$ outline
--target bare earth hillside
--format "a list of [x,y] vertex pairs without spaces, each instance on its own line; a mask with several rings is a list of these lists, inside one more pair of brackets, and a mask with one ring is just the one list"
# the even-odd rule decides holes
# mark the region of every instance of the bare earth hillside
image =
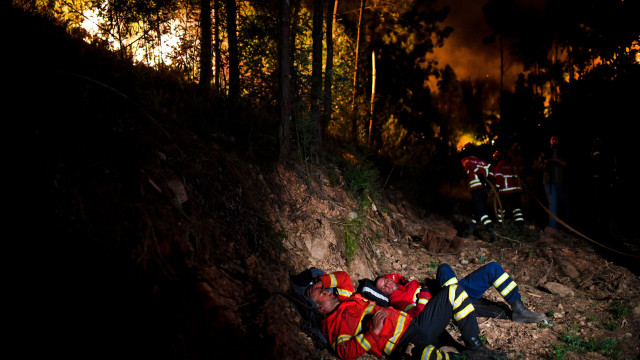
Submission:
[[[24,341],[19,357],[35,358],[35,352],[72,359],[335,359],[329,349],[318,347],[303,328],[295,299],[290,296],[290,276],[313,265],[328,272],[346,269],[354,281],[396,271],[412,279],[434,279],[436,265],[448,262],[461,277],[489,261],[498,261],[514,276],[529,308],[549,314],[548,324],[515,324],[506,320],[480,319],[482,334],[490,347],[506,352],[512,358],[636,359],[640,353],[640,282],[636,274],[599,256],[594,245],[566,231],[500,229],[497,241],[460,238],[455,225],[466,221],[462,215],[449,219],[417,209],[390,185],[379,196],[359,201],[345,191],[341,172],[329,162],[323,169],[291,162],[285,166],[258,165],[257,153],[272,151],[258,148],[256,139],[233,139],[208,131],[186,130],[204,121],[201,106],[187,85],[162,72],[131,65],[106,50],[68,37],[64,29],[45,20],[14,11],[0,12],[12,51],[8,57],[7,136],[11,159],[9,197],[20,207],[11,208],[7,244],[19,248],[6,254],[17,264],[8,278],[21,285],[7,292],[20,306],[8,328]],[[248,105],[242,120],[255,118]],[[501,302],[495,290],[486,297]]]
[[[490,242],[478,238],[460,239],[450,221],[435,215],[428,215],[413,207],[391,188],[373,207],[361,208],[338,187],[332,186],[324,175],[318,173],[317,182],[304,184],[296,171],[279,169],[277,179],[287,190],[282,195],[286,205],[272,208],[273,220],[287,236],[284,242],[287,256],[298,271],[313,265],[328,272],[339,270],[349,271],[356,288],[358,279],[371,278],[390,272],[399,272],[411,279],[434,279],[437,264],[449,263],[459,276],[464,276],[485,263],[497,260],[515,279],[527,306],[534,311],[547,313],[549,321],[545,324],[520,324],[501,319],[479,318],[481,332],[490,347],[504,352],[514,359],[560,358],[571,359],[600,359],[607,358],[636,359],[639,353],[640,308],[638,302],[640,281],[637,275],[602,258],[589,243],[567,231],[528,229],[519,231],[506,225],[499,229],[498,241]],[[344,230],[350,227],[359,235],[358,250],[348,265],[344,259]],[[505,302],[493,287],[485,296],[492,301]],[[363,224],[355,226],[354,216],[364,220]],[[325,351],[317,350],[319,357],[325,357]]]

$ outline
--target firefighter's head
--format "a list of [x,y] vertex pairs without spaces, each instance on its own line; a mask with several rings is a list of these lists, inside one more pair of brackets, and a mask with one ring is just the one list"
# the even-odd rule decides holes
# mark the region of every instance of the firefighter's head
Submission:
[[493,153],[492,158],[495,161],[499,161],[504,159],[504,155],[501,151],[497,150]]
[[376,288],[381,291],[384,295],[389,296],[398,289],[398,284],[395,282],[390,278],[384,276],[380,276],[375,282]]
[[310,286],[306,291],[306,296],[314,302],[317,306],[318,310],[322,313],[326,314],[332,311],[338,306],[340,302],[338,298],[334,295],[332,291],[328,289],[323,289],[322,282],[318,282]]

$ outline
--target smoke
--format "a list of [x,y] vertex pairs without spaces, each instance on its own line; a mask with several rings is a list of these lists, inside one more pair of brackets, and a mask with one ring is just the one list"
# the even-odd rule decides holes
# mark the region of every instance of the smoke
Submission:
[[[443,25],[452,27],[454,31],[445,41],[443,47],[435,49],[434,56],[441,68],[447,65],[451,66],[460,80],[494,79],[496,83],[500,81],[500,48],[498,42],[484,43],[484,39],[492,34],[491,28],[486,24],[482,9],[487,1],[477,0],[442,0],[439,4],[450,8],[449,14]],[[523,71],[523,65],[509,55],[509,51],[505,47],[504,56],[504,90],[513,91],[518,74]],[[515,0],[518,4],[526,6],[534,6],[540,8],[544,4],[544,0]],[[434,89],[435,79],[430,79],[430,87]]]

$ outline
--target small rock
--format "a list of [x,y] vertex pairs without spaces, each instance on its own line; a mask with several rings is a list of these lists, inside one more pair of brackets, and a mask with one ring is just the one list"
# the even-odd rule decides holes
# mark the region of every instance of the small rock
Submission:
[[553,282],[545,283],[542,287],[548,291],[553,294],[556,294],[562,297],[565,297],[574,296],[574,292],[569,288],[561,284]]
[[356,212],[354,211],[352,211],[348,213],[347,217],[351,220],[356,219],[358,216]]

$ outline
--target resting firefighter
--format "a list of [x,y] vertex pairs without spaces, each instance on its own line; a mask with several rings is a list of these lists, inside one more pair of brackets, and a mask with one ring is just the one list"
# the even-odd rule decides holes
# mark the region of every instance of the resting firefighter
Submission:
[[[511,317],[512,321],[522,323],[535,323],[546,320],[546,315],[539,313],[535,313],[526,308],[522,301],[517,284],[497,262],[492,262],[479,268],[459,281],[454,271],[448,264],[441,264],[437,270],[436,281],[441,288],[456,284],[460,285],[470,297],[475,308],[477,316],[496,317],[501,311],[496,312],[494,307],[485,305],[481,300],[484,293],[492,286],[499,292],[510,306],[512,311]],[[398,272],[378,277],[375,281],[376,286],[382,294],[387,296],[391,306],[415,316],[420,313],[432,297],[431,290],[416,280],[406,281]]]
[[494,183],[500,197],[503,207],[497,214],[497,219],[499,223],[503,223],[505,216],[504,208],[511,209],[515,224],[523,227],[525,223],[522,210],[522,205],[521,196],[523,191],[518,174],[511,163],[505,159],[504,154],[499,151],[495,151],[492,157],[494,162],[490,169],[490,173],[492,174]]
[[[414,316],[391,307],[382,307],[355,292],[350,277],[346,272],[339,271],[319,276],[314,284],[308,287],[306,291],[307,296],[315,302],[320,312],[325,315],[320,328],[333,349],[341,359],[354,359],[366,353],[381,356],[392,356],[406,353],[409,344],[413,345],[413,358],[426,360],[463,358],[470,359],[504,358],[504,356],[485,347],[479,339],[479,329],[473,306],[462,287],[455,284],[446,287],[429,301],[420,314]],[[451,354],[442,352],[434,346],[439,336],[445,331],[451,319],[457,324],[465,344],[466,350],[459,354],[455,353]]]

